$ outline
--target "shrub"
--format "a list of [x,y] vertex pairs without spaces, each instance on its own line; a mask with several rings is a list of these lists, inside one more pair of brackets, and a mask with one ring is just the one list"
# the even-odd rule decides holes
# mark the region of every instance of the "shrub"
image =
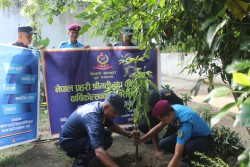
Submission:
[[[211,128],[211,132],[214,139],[214,148],[210,155],[214,157],[219,157],[225,160],[230,156],[234,156],[238,155],[239,149],[239,148],[243,147],[241,145],[241,138],[239,137],[239,133],[236,132],[227,127],[222,126],[220,127],[215,127]],[[211,127],[210,121],[212,117],[214,117],[215,114],[213,113],[211,108],[201,108],[197,110],[197,111],[206,122]]]
[[206,160],[206,164],[204,164],[197,162],[192,161],[191,163],[196,167],[209,167],[207,166],[212,167],[228,167],[230,166],[221,159],[219,158],[211,158],[201,153],[197,152],[194,153],[199,156],[200,156],[200,158],[204,160],[205,162]]
[[214,155],[212,156],[217,156],[225,160],[227,158],[230,156],[236,156],[239,151],[239,150],[241,147],[241,138],[240,138],[238,133],[234,131],[233,132],[230,128],[222,126],[223,127],[213,127],[212,129],[212,133],[214,140],[214,149],[213,151]]

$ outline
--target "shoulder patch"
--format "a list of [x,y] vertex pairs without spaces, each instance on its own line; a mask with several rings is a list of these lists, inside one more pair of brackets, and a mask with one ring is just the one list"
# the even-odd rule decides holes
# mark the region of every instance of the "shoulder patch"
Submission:
[[180,139],[183,135],[183,134],[182,130],[178,130],[177,133],[177,135]]

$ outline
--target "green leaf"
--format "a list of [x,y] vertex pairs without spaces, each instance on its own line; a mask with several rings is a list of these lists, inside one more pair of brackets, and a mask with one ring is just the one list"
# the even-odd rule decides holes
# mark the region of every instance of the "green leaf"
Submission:
[[220,121],[223,117],[229,113],[231,108],[237,105],[237,102],[232,102],[234,103],[230,103],[226,105],[222,108],[218,114],[216,114],[216,116],[211,119],[211,127],[212,127]]
[[[249,37],[245,39],[242,41],[241,40],[240,49],[241,50],[242,50],[245,51],[243,50],[247,51],[248,49],[249,47],[250,49],[250,38]],[[245,34],[246,36],[247,37],[248,35],[249,34]]]
[[241,125],[245,126],[246,127],[250,127],[250,104],[242,104],[240,107],[240,121]]
[[250,96],[248,97],[244,100],[244,103],[249,104],[250,104]]
[[230,95],[232,92],[233,91],[229,88],[225,86],[221,86],[223,87],[219,87],[212,90],[206,97],[204,101],[204,102],[208,103],[209,101],[209,103],[215,98],[221,97],[223,96]]
[[250,67],[250,60],[242,60],[238,61],[235,61],[226,67],[226,72],[229,73],[237,72],[242,70],[249,69]]
[[250,147],[248,147],[242,154],[238,156],[238,161],[240,162],[241,166],[242,167],[249,167],[250,165]]
[[90,24],[84,24],[86,25],[82,26],[81,31],[80,29],[79,35],[81,35],[88,31],[90,31],[88,30],[92,27],[91,26]]
[[133,27],[135,28],[133,29],[139,29],[142,23],[142,22],[143,21],[139,20],[135,22]]
[[80,13],[76,15],[75,14],[75,18],[82,18],[86,15],[88,15],[88,13],[87,12],[84,12]]
[[50,40],[47,36],[45,39],[41,41],[41,45],[45,47],[47,47],[49,45],[50,41]]
[[112,0],[113,3],[118,4],[119,4],[121,0]]
[[228,20],[224,19],[221,23],[217,24],[214,25],[209,27],[209,29],[207,33],[206,42],[208,43],[209,47],[211,47],[213,40],[218,31],[226,24]]
[[234,73],[233,74],[233,80],[238,84],[240,84],[246,86],[250,86],[250,79],[247,75],[240,73],[236,73],[238,72]]
[[220,45],[223,41],[224,43],[224,40],[225,34],[218,36],[215,40],[212,50],[214,52],[218,51],[220,49]]
[[159,6],[161,7],[159,8],[163,8],[165,4],[165,0],[160,0]]
[[214,16],[209,18],[201,25],[202,26],[198,29],[201,31],[205,30],[207,27],[217,20],[217,16]]
[[54,17],[50,16],[47,21],[50,25],[53,23],[53,18]]
[[226,6],[227,5],[229,9],[229,10],[233,15],[234,17],[239,19],[241,22],[245,16],[246,16],[248,7],[249,5],[249,1],[248,3],[240,1],[241,0],[227,0]]

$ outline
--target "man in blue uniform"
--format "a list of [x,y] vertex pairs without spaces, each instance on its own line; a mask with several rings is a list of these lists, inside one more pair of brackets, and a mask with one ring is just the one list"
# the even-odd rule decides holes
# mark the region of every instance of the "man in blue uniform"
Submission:
[[[150,111],[148,115],[150,123],[150,125],[149,126],[145,116],[139,124],[139,130],[145,134],[152,128],[157,125],[160,121],[156,118],[154,118],[152,114],[152,110],[156,103],[160,100],[167,100],[171,105],[174,104],[179,104],[183,105],[183,100],[179,97],[170,89],[161,89],[159,93],[154,90],[153,89],[150,93],[150,96],[148,100],[148,103],[150,107]],[[174,133],[176,133],[177,130],[172,126],[168,126],[166,134],[163,136],[165,137]],[[153,144],[154,139],[155,140],[158,140],[158,135],[157,135],[152,138],[153,140],[150,139],[144,142],[146,144]],[[155,142],[154,143],[155,145]]]
[[[133,34],[134,32],[132,28],[125,27],[123,30],[122,38],[122,42],[114,44],[114,46],[138,46],[133,43],[132,42]],[[113,45],[111,43],[107,43],[106,46],[108,46],[112,47]]]
[[37,34],[34,32],[33,31],[32,27],[28,26],[21,26],[23,27],[18,27],[18,38],[16,42],[11,45],[13,45],[26,48],[32,49],[33,48],[28,45],[32,42],[32,38],[33,34]]
[[110,93],[107,97],[104,102],[97,101],[86,104],[80,107],[69,116],[62,129],[60,134],[59,141],[61,148],[65,151],[68,156],[73,157],[77,157],[73,165],[75,167],[84,167],[88,161],[96,156],[106,166],[118,166],[112,159],[106,151],[112,144],[111,131],[129,137],[139,136],[139,132],[134,131],[130,132],[124,129],[113,123],[113,119],[119,115],[127,114],[126,110],[124,106],[124,102],[123,98],[119,95],[114,93]]
[[68,28],[68,34],[70,38],[68,41],[62,42],[59,46],[59,48],[81,48],[85,46],[77,41],[77,40],[79,36],[79,32],[81,28],[82,27],[77,24],[71,24]]
[[205,153],[211,150],[212,146],[213,146],[213,142],[210,129],[205,121],[195,112],[190,108],[182,105],[176,104],[171,106],[167,100],[160,100],[155,106],[152,113],[154,117],[155,117],[161,122],[153,128],[145,135],[134,143],[139,144],[143,142],[154,135],[158,133],[166,126],[172,124],[177,130],[177,134],[173,134],[164,138],[160,140],[156,148],[155,148],[157,156],[161,157],[163,154],[162,150],[169,152],[174,153],[174,155],[170,162],[168,166],[175,167],[177,166],[183,154],[187,154],[188,162],[195,161],[200,161],[200,158],[195,155],[194,152],[198,152]]

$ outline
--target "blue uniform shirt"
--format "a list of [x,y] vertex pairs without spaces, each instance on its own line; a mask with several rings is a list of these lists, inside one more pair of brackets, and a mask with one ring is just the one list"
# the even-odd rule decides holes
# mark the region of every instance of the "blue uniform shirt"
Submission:
[[207,136],[211,134],[211,131],[204,119],[200,117],[198,113],[194,112],[191,108],[181,105],[177,104],[175,104],[171,106],[174,110],[175,112],[175,118],[177,118],[178,117],[181,123],[182,122],[183,123],[181,127],[177,130],[177,144],[184,144],[191,138],[201,136]]
[[71,114],[63,126],[60,135],[60,143],[66,142],[68,141],[77,139],[85,136],[89,136],[90,142],[93,149],[97,148],[102,145],[104,145],[103,133],[104,131],[104,126],[108,126],[113,125],[113,121],[111,120],[105,120],[104,117],[103,106],[103,102],[91,102],[80,107]]
[[78,42],[75,44],[73,44],[69,39],[68,41],[62,42],[59,46],[59,48],[79,48],[84,47],[84,45]]

